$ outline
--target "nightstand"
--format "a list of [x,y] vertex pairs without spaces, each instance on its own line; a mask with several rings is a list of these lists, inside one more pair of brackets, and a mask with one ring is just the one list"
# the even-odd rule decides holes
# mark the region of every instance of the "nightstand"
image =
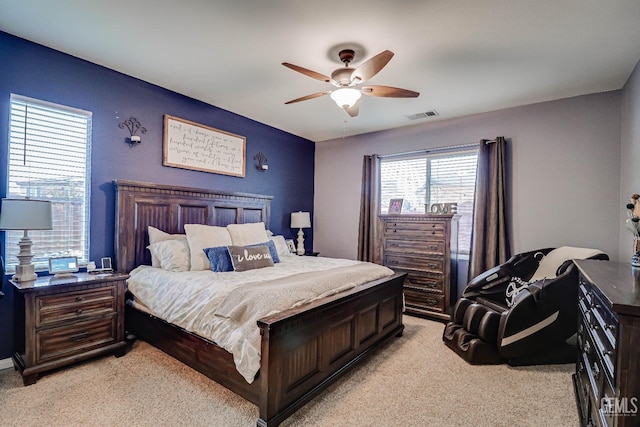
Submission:
[[15,352],[13,356],[14,367],[22,374],[24,385],[34,384],[41,373],[97,356],[112,353],[119,357],[125,354],[124,327],[124,301],[126,274],[98,274],[76,273],[68,277],[57,278],[53,276],[41,277],[33,281],[24,282],[8,281],[15,287],[14,298]]

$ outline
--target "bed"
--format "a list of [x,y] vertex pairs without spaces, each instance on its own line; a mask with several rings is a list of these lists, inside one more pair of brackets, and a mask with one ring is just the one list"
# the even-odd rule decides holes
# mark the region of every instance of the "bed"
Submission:
[[[126,304],[125,327],[127,332],[155,346],[258,406],[259,412],[258,426],[276,426],[311,399],[373,350],[403,332],[402,311],[403,306],[402,289],[404,274],[394,274],[299,307],[261,318],[257,322],[260,334],[260,367],[254,381],[249,384],[237,370],[232,355],[214,342],[165,321],[143,310],[136,309],[133,304]],[[168,233],[181,233],[185,224],[225,225],[263,222],[269,224],[271,196],[241,193],[232,193],[185,187],[118,180],[114,182],[116,197],[115,239],[116,270],[129,273],[138,266],[150,264],[147,229],[150,225]]]

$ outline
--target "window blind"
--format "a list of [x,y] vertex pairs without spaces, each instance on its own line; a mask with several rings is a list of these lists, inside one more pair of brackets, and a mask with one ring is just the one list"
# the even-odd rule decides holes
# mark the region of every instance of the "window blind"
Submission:
[[[89,219],[91,128],[91,113],[84,111],[19,96],[12,94],[10,115],[7,198],[29,198],[52,201],[53,230],[30,231],[29,235],[33,243],[34,263],[37,269],[45,269],[47,259],[52,256],[69,255],[77,256],[82,263],[89,259]],[[17,266],[18,242],[22,235],[20,231],[6,231],[6,262],[8,270]]]
[[390,199],[403,198],[402,214],[419,214],[430,213],[430,206],[435,203],[457,203],[457,212],[459,216],[459,253],[468,253],[470,246],[473,204],[477,161],[477,149],[470,149],[466,148],[458,151],[447,151],[443,153],[425,153],[402,156],[395,155],[381,161],[381,213],[387,213]]

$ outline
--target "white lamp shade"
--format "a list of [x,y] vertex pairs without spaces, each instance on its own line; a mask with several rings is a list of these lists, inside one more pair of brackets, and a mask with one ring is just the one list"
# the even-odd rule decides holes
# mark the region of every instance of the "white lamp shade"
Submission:
[[0,207],[0,230],[48,230],[52,229],[52,214],[50,201],[35,200],[29,199],[2,199],[2,203]]
[[335,90],[331,93],[330,97],[335,101],[338,106],[346,108],[352,107],[361,97],[361,93],[359,90],[351,88],[342,88]]
[[310,213],[308,212],[304,212],[300,211],[291,213],[291,228],[311,228]]

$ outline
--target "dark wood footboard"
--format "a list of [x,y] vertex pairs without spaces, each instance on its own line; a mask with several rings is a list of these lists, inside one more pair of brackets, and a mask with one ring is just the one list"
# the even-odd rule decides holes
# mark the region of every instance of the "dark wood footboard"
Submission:
[[316,395],[375,348],[394,336],[400,336],[404,328],[402,320],[402,287],[405,274],[396,274],[391,277],[372,282],[346,293],[333,297],[327,302],[321,300],[316,304],[277,314],[258,321],[262,336],[261,368],[260,372],[261,394],[259,406],[260,416],[257,426],[276,426]]
[[306,403],[375,348],[395,336],[399,336],[403,333],[402,310],[402,286],[405,274],[396,274],[390,277],[371,282],[340,294],[325,298],[304,306],[258,320],[262,335],[261,352],[261,368],[254,382],[249,385],[235,368],[232,355],[212,342],[127,305],[125,323],[127,332],[153,345],[260,407],[258,426],[276,426]]

